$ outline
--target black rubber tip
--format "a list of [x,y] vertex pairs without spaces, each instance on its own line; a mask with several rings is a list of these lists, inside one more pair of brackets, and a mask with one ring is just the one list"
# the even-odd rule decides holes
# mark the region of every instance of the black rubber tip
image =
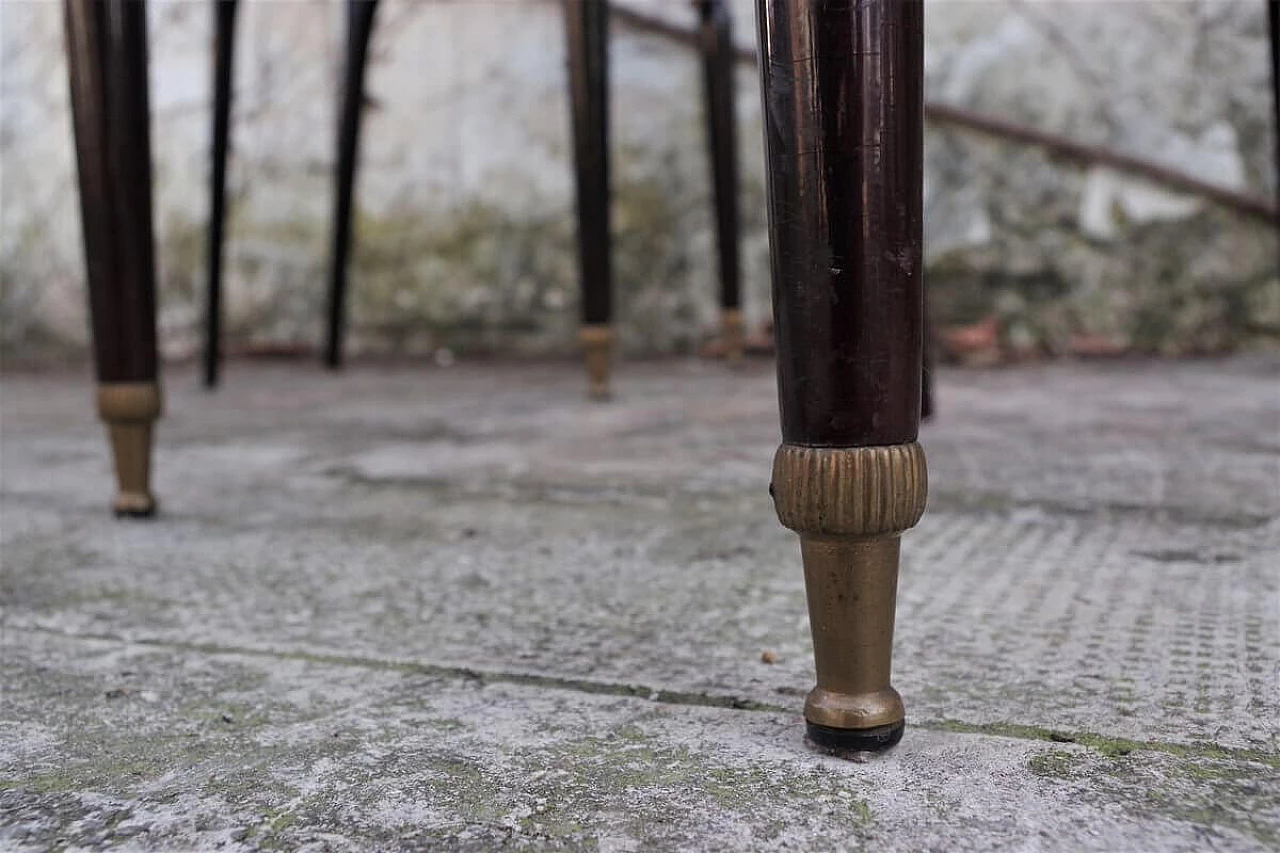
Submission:
[[157,510],[154,506],[147,509],[114,509],[115,518],[142,519],[148,519],[153,518],[156,514]]
[[901,740],[905,729],[905,722],[871,729],[836,729],[806,721],[807,735],[809,741],[817,748],[834,755],[845,753],[877,753],[889,750]]

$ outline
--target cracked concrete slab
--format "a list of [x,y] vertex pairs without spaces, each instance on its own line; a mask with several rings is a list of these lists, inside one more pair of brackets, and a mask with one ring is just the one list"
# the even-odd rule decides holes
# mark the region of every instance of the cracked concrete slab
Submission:
[[1264,757],[1190,751],[1171,754],[1140,748],[1123,755],[1082,745],[919,729],[890,758],[857,764],[798,751],[793,715],[685,704],[416,672],[410,667],[165,648],[38,634],[25,634],[8,666],[15,691],[9,742],[27,746],[4,760],[25,762],[24,778],[0,794],[0,803],[15,820],[0,839],[37,847],[115,844],[367,850],[368,845],[443,846],[452,849],[795,849],[871,847],[988,850],[1015,839],[1049,847],[1187,850],[1207,844],[1258,850],[1273,842],[1280,768]]
[[898,751],[870,764],[846,765],[805,752],[796,715],[813,675],[796,541],[775,523],[765,487],[778,429],[770,368],[678,363],[627,365],[619,377],[620,400],[604,407],[580,401],[580,376],[571,366],[491,364],[439,369],[354,369],[337,378],[299,367],[241,367],[215,396],[196,392],[190,373],[172,377],[156,466],[163,518],[125,525],[106,515],[110,467],[81,376],[8,375],[0,386],[0,514],[5,690],[0,722],[0,838],[25,847],[128,845],[151,848],[387,846],[754,849],[884,846],[894,849],[1256,849],[1278,844],[1280,681],[1280,360],[1262,357],[1222,362],[1077,366],[943,374],[940,421],[924,430],[933,490],[926,520],[906,537],[894,674],[913,726]]

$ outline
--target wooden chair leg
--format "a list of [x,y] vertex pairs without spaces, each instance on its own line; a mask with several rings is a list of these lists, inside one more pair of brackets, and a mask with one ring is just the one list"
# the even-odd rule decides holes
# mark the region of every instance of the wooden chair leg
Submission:
[[146,9],[142,0],[66,0],[65,11],[70,84],[98,394],[98,411],[108,428],[119,488],[113,509],[120,516],[149,516],[157,509],[150,482],[153,425],[162,410],[158,372],[147,70]]
[[735,115],[735,64],[731,13],[724,0],[697,0],[701,21],[700,34],[702,51],[708,150],[713,179],[717,234],[722,332],[726,356],[731,363],[741,360],[743,352],[743,320],[740,289],[738,175],[737,139]]
[[328,319],[324,361],[331,370],[341,367],[344,334],[347,279],[352,227],[352,212],[368,50],[378,0],[348,0],[348,34],[346,48],[344,79],[339,112],[335,198],[328,303]]
[[818,682],[805,703],[808,736],[815,745],[834,751],[887,749],[900,739],[904,725],[904,703],[889,682],[900,534],[915,524],[925,508],[926,462],[917,440],[922,394],[922,0],[758,0],[764,53],[762,59],[775,320],[783,443],[775,458],[772,489],[780,522],[800,534]]
[[210,214],[208,234],[206,321],[203,360],[205,387],[211,389],[219,383],[221,359],[222,275],[225,209],[225,189],[230,130],[230,113],[233,90],[232,70],[233,66],[235,20],[239,0],[213,0],[214,24],[213,113],[211,136],[211,153]]
[[589,383],[588,397],[606,400],[610,395],[610,358],[613,341],[610,201],[608,135],[608,4],[597,0],[564,0],[577,198],[578,245],[581,297],[580,341],[584,351]]

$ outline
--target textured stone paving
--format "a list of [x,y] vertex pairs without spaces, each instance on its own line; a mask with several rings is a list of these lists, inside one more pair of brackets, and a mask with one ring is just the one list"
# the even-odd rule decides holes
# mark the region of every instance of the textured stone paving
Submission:
[[778,430],[771,367],[672,362],[622,366],[613,404],[582,402],[579,371],[568,365],[356,368],[336,378],[302,366],[232,365],[225,390],[206,396],[188,371],[172,373],[156,468],[164,516],[150,523],[119,523],[108,516],[109,464],[82,374],[10,375],[0,380],[0,668],[0,848],[271,849],[938,849],[1254,850],[1280,847],[1280,358],[1173,364],[1126,363],[942,374],[939,421],[923,432],[932,474],[930,512],[905,541],[894,677],[908,705],[909,733],[890,756],[854,764],[806,751],[798,711],[813,677],[796,539],[776,524],[765,488]]

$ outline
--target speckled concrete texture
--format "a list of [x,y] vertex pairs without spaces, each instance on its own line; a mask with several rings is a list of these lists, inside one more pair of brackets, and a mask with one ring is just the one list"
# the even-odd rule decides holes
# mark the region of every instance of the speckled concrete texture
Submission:
[[83,374],[7,375],[0,382],[0,667],[0,848],[119,849],[1062,850],[1263,850],[1280,843],[1280,357],[1223,361],[1077,365],[941,374],[940,419],[923,430],[933,480],[929,513],[905,539],[894,672],[911,724],[895,752],[858,764],[806,751],[798,711],[813,677],[796,538],[776,524],[766,489],[778,426],[771,366],[667,362],[620,365],[613,404],[586,403],[580,371],[569,365],[359,366],[337,377],[300,365],[232,364],[224,390],[203,394],[189,371],[171,372],[156,464],[162,516],[148,523],[111,519],[109,458]]

